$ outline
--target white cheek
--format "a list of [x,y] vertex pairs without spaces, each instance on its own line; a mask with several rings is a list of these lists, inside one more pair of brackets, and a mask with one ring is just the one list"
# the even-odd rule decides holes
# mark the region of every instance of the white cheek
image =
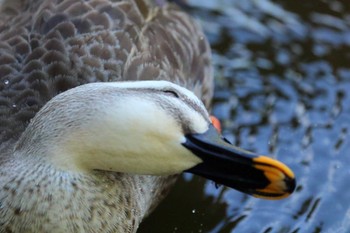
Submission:
[[129,100],[123,104],[115,107],[115,111],[111,111],[103,113],[99,116],[99,120],[91,123],[87,125],[86,132],[81,132],[75,137],[84,140],[76,143],[70,142],[71,151],[78,155],[81,166],[90,169],[99,169],[138,174],[159,175],[166,175],[179,173],[201,162],[199,158],[194,155],[182,145],[185,140],[182,129],[175,120],[164,111],[152,102],[144,101],[140,102],[136,99]]
[[[194,166],[202,161],[196,156],[182,145],[185,141],[181,124],[176,121],[176,117],[169,116],[169,112],[165,111],[153,102],[138,98],[124,98],[120,97],[117,101],[111,101],[112,104],[99,105],[99,111],[89,114],[91,118],[86,121],[81,122],[82,126],[65,137],[64,144],[60,146],[60,150],[57,150],[56,165],[76,170],[85,171],[96,169],[137,174],[158,175],[167,175],[179,173]],[[187,120],[190,120],[191,126],[197,133],[201,133],[207,130],[208,126],[207,122],[196,112],[183,106]]]

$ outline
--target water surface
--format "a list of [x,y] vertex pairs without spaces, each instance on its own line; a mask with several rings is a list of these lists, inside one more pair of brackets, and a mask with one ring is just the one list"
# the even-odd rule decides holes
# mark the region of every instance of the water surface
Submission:
[[215,70],[216,88],[213,112],[223,123],[224,135],[235,144],[258,153],[271,155],[289,165],[296,174],[298,183],[296,192],[289,198],[278,201],[269,201],[254,198],[224,187],[217,187],[212,182],[188,175],[183,176],[169,196],[145,222],[139,232],[165,233],[172,232],[186,233],[205,232],[214,233],[239,232],[243,233],[270,232],[282,233],[350,232],[350,71],[350,4],[345,0],[340,1],[254,0],[190,0],[186,9],[202,24],[213,50],[213,59]]

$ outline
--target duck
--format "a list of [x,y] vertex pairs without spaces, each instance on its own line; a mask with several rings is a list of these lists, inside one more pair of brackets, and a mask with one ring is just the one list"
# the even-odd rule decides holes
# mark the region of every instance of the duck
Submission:
[[179,174],[186,172],[194,174],[254,196],[270,199],[278,199],[288,197],[295,189],[295,178],[291,169],[284,164],[269,157],[248,152],[233,145],[220,133],[209,114],[214,85],[209,45],[200,26],[187,14],[173,4],[161,1],[143,0],[3,0],[0,4],[0,222],[0,232],[43,232],[57,233],[64,232],[101,232],[129,233],[136,232],[141,221],[150,214],[171,189]]

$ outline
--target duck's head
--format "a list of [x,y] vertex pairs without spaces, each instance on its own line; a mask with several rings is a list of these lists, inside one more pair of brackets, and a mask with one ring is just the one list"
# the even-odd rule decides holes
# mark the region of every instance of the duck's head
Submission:
[[139,82],[100,83],[87,84],[67,91],[57,96],[47,103],[32,120],[16,146],[16,153],[42,157],[46,161],[56,166],[60,169],[81,172],[88,172],[92,170],[100,170],[149,175],[169,175],[184,172],[194,173],[246,193],[267,198],[283,198],[293,192],[295,185],[294,175],[290,169],[282,163],[268,157],[256,155],[238,148],[227,142],[213,126],[207,111],[201,101],[190,91],[177,85],[164,81],[141,81]]

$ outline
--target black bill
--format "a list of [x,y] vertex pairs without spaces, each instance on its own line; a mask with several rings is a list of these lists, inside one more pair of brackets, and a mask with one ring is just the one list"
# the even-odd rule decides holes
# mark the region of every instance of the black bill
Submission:
[[254,196],[269,199],[279,199],[287,197],[294,191],[296,183],[293,172],[287,166],[280,162],[266,156],[261,156],[241,149],[232,145],[218,133],[214,126],[210,125],[209,129],[204,134],[198,134],[186,135],[186,142],[182,144],[197,156],[203,160],[203,162],[186,171],[206,178],[212,180],[217,183],[224,185]]

